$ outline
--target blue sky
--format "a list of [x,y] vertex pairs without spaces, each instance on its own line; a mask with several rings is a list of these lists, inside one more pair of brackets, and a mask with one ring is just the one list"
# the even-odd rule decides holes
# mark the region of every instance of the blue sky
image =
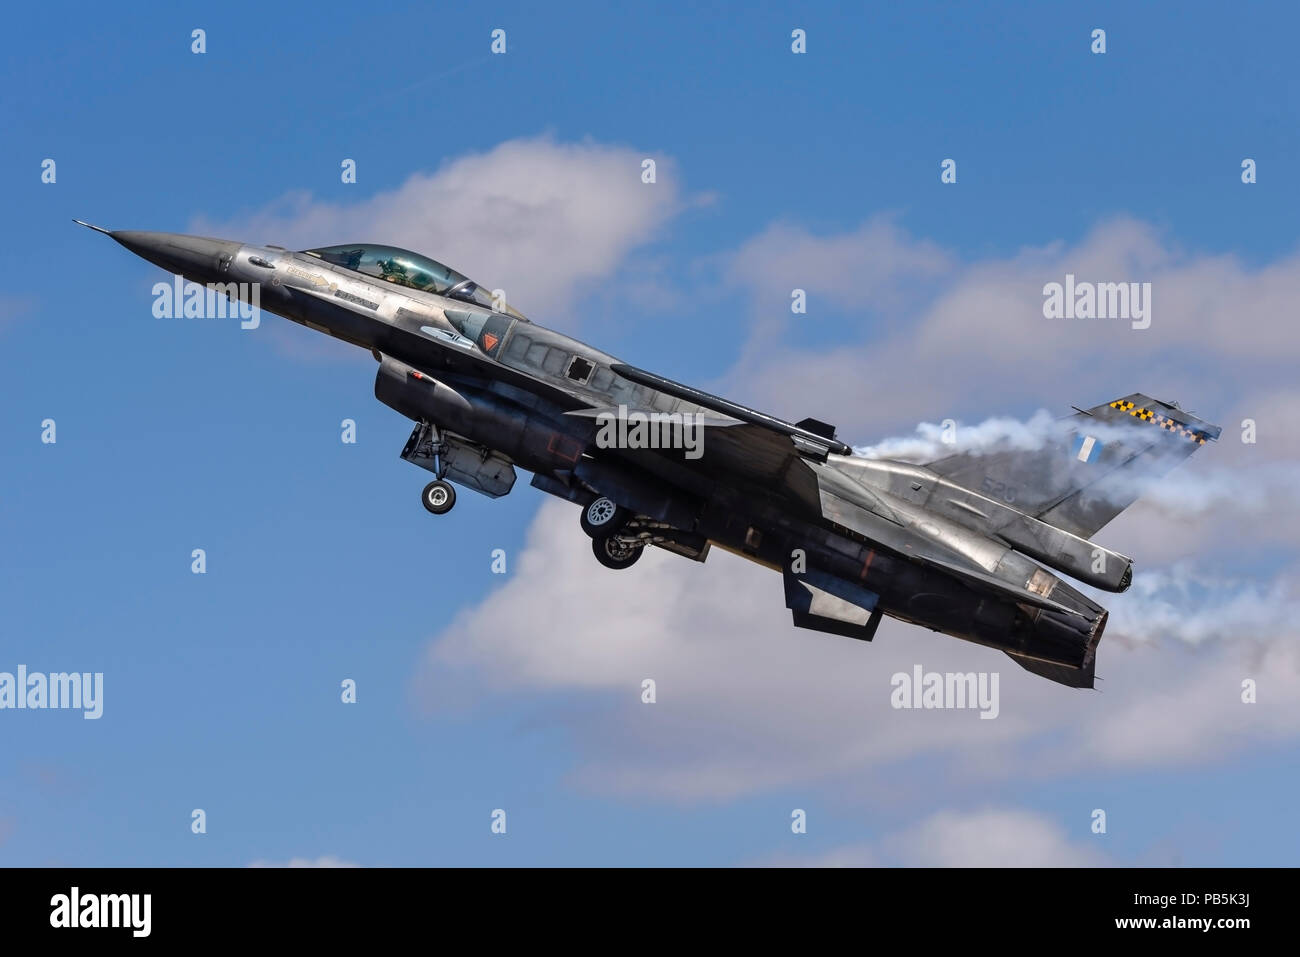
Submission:
[[[465,493],[452,514],[433,520],[416,502],[426,476],[397,458],[410,425],[372,398],[373,362],[271,315],[251,333],[229,323],[153,319],[148,291],[161,272],[69,220],[296,245],[399,241],[508,290],[518,309],[638,364],[792,416],[819,415],[859,445],[949,416],[968,422],[1169,389],[1226,434],[1188,469],[1238,477],[1268,505],[1300,454],[1286,410],[1299,411],[1296,234],[1294,12],[1269,4],[913,4],[864,12],[858,4],[622,10],[609,6],[231,5],[54,5],[10,11],[5,40],[0,188],[14,236],[1,260],[0,669],[104,672],[105,713],[97,722],[69,712],[0,712],[0,862],[18,865],[220,865],[334,859],[363,865],[875,863],[983,863],[997,846],[1034,846],[1045,862],[1293,865],[1300,848],[1289,810],[1296,784],[1295,636],[1284,614],[1294,603],[1296,511],[1174,505],[1126,516],[1101,538],[1155,571],[1212,580],[1237,597],[1197,608],[1205,635],[1119,595],[1098,672],[1111,679],[1101,695],[1037,686],[994,653],[896,625],[868,648],[791,630],[776,577],[721,556],[702,568],[665,556],[611,580],[591,560],[572,515],[525,485],[498,502]],[[1004,719],[918,728],[929,716],[855,710],[913,660],[941,670],[1003,669]],[[1091,269],[1100,280],[1153,279],[1163,306],[1150,335],[1049,326],[1035,311],[1042,281]],[[620,661],[664,671],[652,718]],[[1255,713],[1225,704],[1244,675],[1267,688]],[[808,288],[811,315],[791,321],[791,287]],[[1261,421],[1258,448],[1238,441],[1243,417]],[[641,157],[658,158],[659,183],[639,183]],[[808,834],[790,834],[791,808],[809,811]],[[341,679],[357,680],[358,704],[339,703]],[[958,183],[940,184],[939,162],[957,159]],[[507,835],[489,833],[492,809],[507,809]],[[207,574],[190,574],[191,549],[207,550]],[[1257,160],[1259,183],[1241,184],[1242,158]],[[1096,807],[1108,809],[1108,834],[1088,830]],[[808,53],[789,52],[794,27],[808,31]],[[190,833],[191,809],[207,811],[208,833]],[[494,548],[510,557],[506,577],[489,571]],[[340,183],[342,159],[357,160],[358,183]],[[507,31],[507,55],[488,53],[496,27]],[[206,29],[207,53],[190,53],[191,29]],[[357,421],[357,444],[339,442],[342,419]],[[1108,31],[1105,55],[1088,51],[1095,27]],[[1208,712],[1208,727],[1160,718]],[[45,418],[57,421],[57,444],[40,443]],[[43,159],[57,161],[57,182],[41,183]]]

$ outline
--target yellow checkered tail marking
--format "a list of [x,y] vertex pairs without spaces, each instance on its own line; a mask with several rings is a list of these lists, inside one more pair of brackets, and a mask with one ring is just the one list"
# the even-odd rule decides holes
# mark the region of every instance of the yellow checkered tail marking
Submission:
[[1153,423],[1166,430],[1201,445],[1205,444],[1208,437],[1206,433],[1190,428],[1183,424],[1158,412],[1136,407],[1131,401],[1117,400],[1108,404],[1111,408],[1124,412],[1140,421]]

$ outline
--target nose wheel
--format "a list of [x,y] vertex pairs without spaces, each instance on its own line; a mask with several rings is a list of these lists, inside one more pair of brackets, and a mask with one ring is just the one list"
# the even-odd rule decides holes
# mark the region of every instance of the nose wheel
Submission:
[[421,500],[426,510],[435,515],[445,514],[451,510],[456,500],[456,493],[454,487],[449,483],[440,479],[429,483],[423,490]]

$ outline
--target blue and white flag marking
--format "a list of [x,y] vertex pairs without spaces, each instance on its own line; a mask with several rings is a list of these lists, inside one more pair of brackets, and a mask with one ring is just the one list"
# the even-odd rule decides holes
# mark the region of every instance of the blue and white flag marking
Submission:
[[1072,449],[1073,455],[1077,460],[1090,463],[1096,460],[1100,455],[1104,446],[1095,436],[1076,436]]

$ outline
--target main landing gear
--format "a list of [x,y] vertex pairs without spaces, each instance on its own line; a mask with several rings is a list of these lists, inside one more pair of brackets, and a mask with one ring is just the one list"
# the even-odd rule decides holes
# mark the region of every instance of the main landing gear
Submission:
[[631,511],[617,504],[607,497],[599,496],[584,507],[580,519],[582,529],[592,540],[593,554],[604,567],[618,570],[630,567],[640,558],[646,543],[640,536],[639,531],[628,528],[633,516]]
[[636,563],[644,550],[644,545],[629,543],[617,536],[593,538],[592,545],[594,555],[601,564],[608,568],[619,570],[627,568]]
[[429,512],[435,515],[441,515],[450,511],[456,502],[456,494],[454,486],[442,479],[437,479],[424,487],[421,498],[422,503]]
[[624,527],[632,515],[629,510],[618,505],[607,497],[601,496],[596,498],[583,509],[580,520],[583,531],[590,537],[594,539],[611,535]]

